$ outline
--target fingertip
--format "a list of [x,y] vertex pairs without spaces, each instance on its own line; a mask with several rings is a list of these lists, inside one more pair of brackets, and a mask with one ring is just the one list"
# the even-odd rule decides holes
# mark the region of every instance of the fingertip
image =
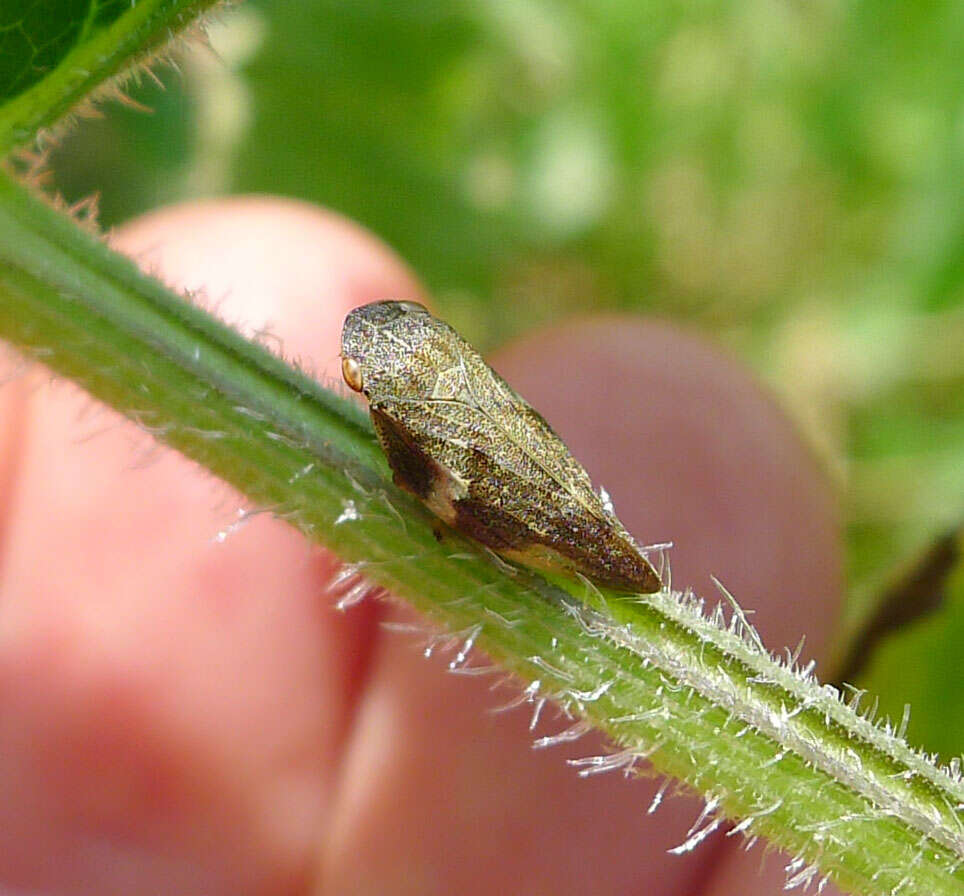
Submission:
[[424,294],[411,271],[391,249],[360,226],[338,214],[298,200],[266,196],[241,196],[172,205],[147,214],[122,226],[110,237],[113,247],[133,257],[145,269],[179,289],[194,295],[248,335],[267,332],[280,340],[285,356],[308,360],[319,375],[338,378],[339,337],[344,316],[356,305],[383,298],[418,298]]

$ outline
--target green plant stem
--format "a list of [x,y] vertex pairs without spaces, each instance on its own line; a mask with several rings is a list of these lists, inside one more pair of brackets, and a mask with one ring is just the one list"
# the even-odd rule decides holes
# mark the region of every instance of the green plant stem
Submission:
[[58,62],[56,68],[23,92],[0,107],[0,157],[4,157],[14,148],[30,143],[40,131],[52,127],[81,101],[86,99],[109,79],[130,70],[132,65],[164,47],[199,15],[213,6],[217,0],[139,0],[109,25],[98,29],[89,23],[78,37],[75,47]]
[[[742,820],[740,831],[766,837],[798,858],[798,878],[829,874],[845,889],[871,894],[964,892],[964,790],[958,777],[912,751],[888,731],[867,721],[810,676],[768,657],[738,618],[728,626],[705,616],[694,602],[666,593],[635,603],[573,582],[561,588],[527,572],[510,570],[452,532],[440,545],[426,511],[392,486],[363,412],[164,288],[8,178],[0,174],[0,335],[131,418],[338,554],[350,567],[411,603],[454,636],[453,669],[461,666],[475,643],[529,685],[524,694],[535,704],[546,697],[610,734],[619,752],[587,761],[583,771],[630,766],[642,757],[706,795],[712,814]],[[692,849],[717,822],[711,819],[683,847]]]

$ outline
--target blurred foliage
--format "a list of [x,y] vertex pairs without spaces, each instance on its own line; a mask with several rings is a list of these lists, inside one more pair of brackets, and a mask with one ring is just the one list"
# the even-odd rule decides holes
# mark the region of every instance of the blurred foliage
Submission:
[[964,531],[956,533],[954,563],[942,587],[942,604],[936,612],[914,621],[897,636],[885,639],[871,655],[869,668],[863,676],[879,705],[879,711],[895,719],[901,719],[906,706],[909,711],[908,735],[912,743],[921,744],[947,758],[961,755],[964,742],[964,714],[961,710],[961,647],[964,643]]
[[[840,485],[847,512],[851,593],[841,631],[842,644],[863,624],[891,571],[964,517],[964,8],[951,2],[638,2],[634,0],[435,0],[407,5],[381,0],[260,0],[224,14],[211,36],[220,61],[203,48],[187,53],[164,95],[146,83],[134,96],[156,109],[151,117],[112,105],[103,120],[87,122],[52,153],[56,185],[70,201],[97,191],[105,226],[164,201],[229,191],[281,192],[328,205],[366,224],[409,260],[453,323],[483,348],[561,315],[614,308],[668,316],[695,326],[746,359],[771,384]],[[935,623],[954,649],[964,648],[961,625]],[[946,691],[960,692],[964,672],[953,664],[944,669]],[[928,654],[910,651],[900,667],[928,662]],[[900,698],[901,675],[884,682]]]

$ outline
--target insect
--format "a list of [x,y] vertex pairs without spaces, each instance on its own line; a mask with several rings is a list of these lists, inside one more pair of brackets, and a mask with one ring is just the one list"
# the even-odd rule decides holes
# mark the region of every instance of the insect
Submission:
[[342,332],[342,373],[348,386],[368,398],[371,419],[397,485],[415,495],[443,521],[509,559],[531,566],[583,575],[596,584],[624,592],[653,593],[661,588],[660,578],[626,529],[592,486],[587,473],[540,414],[520,396],[450,327],[414,301],[382,301],[358,307],[347,315]]

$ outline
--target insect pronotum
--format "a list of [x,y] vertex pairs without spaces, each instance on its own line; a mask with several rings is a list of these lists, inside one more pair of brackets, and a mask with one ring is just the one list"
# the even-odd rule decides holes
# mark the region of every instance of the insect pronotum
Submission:
[[651,593],[660,590],[661,580],[635,541],[593,488],[588,474],[542,417],[483,361],[482,357],[451,328],[415,302],[384,300],[356,308],[346,317],[342,335],[342,372],[347,385],[368,398],[372,422],[398,486],[414,494],[446,523],[510,559],[531,566],[583,575],[598,585],[629,592]]

